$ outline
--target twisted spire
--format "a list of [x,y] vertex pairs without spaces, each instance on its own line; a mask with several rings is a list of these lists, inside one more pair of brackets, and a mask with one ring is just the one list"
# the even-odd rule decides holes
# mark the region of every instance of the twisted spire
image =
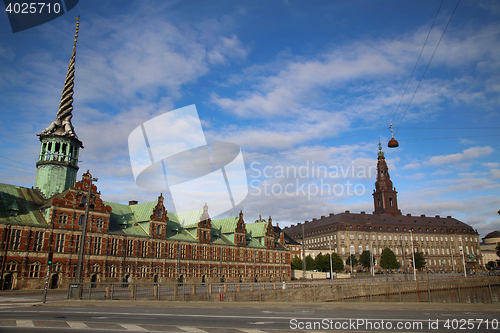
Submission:
[[51,134],[63,136],[71,136],[77,138],[74,128],[71,122],[73,106],[73,95],[76,52],[76,46],[79,28],[79,17],[74,17],[77,21],[74,43],[72,54],[69,64],[61,99],[56,119],[45,130],[38,134],[38,136],[43,135]]

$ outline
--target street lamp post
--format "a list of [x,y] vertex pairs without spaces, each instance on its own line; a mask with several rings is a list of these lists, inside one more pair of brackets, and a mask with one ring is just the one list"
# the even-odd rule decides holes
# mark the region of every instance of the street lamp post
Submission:
[[372,277],[374,277],[374,264],[373,249],[373,245],[372,243],[370,254],[370,266],[371,264]]
[[329,236],[329,243],[330,259],[330,280],[333,281],[333,273],[332,256],[331,240],[331,236]]
[[81,284],[82,280],[82,270],[84,255],[85,240],[87,231],[88,220],[89,216],[89,212],[91,196],[92,182],[99,180],[96,178],[90,178],[90,181],[86,200],[85,204],[86,204],[84,219],[82,227],[82,233],[79,246],[78,259],[76,277],[76,282]]
[[463,247],[462,236],[460,236],[461,247],[460,251],[462,254],[463,263],[464,271],[464,276],[467,277],[465,261],[465,256]]
[[413,244],[413,239],[412,232],[413,231],[409,230],[411,243],[412,253],[413,268],[414,272],[414,278],[416,282],[416,271],[415,260]]
[[450,247],[451,257],[453,269],[453,273],[455,273],[455,265],[453,255],[454,251],[453,247],[452,249],[450,245]]

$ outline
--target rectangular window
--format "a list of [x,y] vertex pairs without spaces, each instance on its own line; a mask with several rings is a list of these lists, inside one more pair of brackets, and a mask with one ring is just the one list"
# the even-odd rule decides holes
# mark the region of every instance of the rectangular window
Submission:
[[36,278],[40,276],[40,264],[38,263],[34,263],[30,265],[29,276],[31,278]]
[[112,240],[111,238],[111,243],[110,254],[114,256],[116,256],[118,253],[118,239],[113,238]]
[[93,253],[96,254],[101,254],[101,237],[94,237],[94,249]]
[[142,241],[141,243],[140,241],[141,247],[141,256],[143,257],[147,257],[148,253],[147,243],[146,241]]
[[11,231],[11,237],[9,247],[10,250],[18,250],[19,248],[21,236],[21,230],[14,229],[12,230]]
[[126,250],[127,256],[132,257],[133,255],[133,240],[127,240],[127,252]]
[[61,253],[64,252],[64,234],[56,234],[56,243],[55,252]]
[[36,231],[34,236],[33,251],[42,251],[43,244],[44,232],[40,231]]
[[74,238],[74,245],[75,253],[78,253],[80,247],[81,235],[76,235]]

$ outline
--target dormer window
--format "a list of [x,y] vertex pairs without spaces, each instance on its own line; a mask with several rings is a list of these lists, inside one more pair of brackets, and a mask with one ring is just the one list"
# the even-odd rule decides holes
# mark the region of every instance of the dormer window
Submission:
[[157,235],[161,235],[161,226],[159,225],[157,225],[156,230]]
[[158,218],[162,218],[162,209],[160,209],[162,208],[158,209],[157,216]]

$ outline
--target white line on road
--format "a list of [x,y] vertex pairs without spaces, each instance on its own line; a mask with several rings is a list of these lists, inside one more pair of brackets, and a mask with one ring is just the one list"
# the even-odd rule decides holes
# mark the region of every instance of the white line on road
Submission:
[[193,327],[178,326],[176,327],[187,332],[192,333],[207,333],[206,331]]
[[256,329],[248,329],[238,328],[238,330],[239,330],[246,333],[264,333],[266,332]]
[[34,327],[33,321],[31,320],[16,320],[16,323],[17,327]]
[[119,324],[119,325],[128,330],[133,331],[148,331],[148,330],[144,328],[134,324]]
[[82,322],[78,322],[68,321],[67,324],[72,328],[87,329],[89,328],[86,324]]

